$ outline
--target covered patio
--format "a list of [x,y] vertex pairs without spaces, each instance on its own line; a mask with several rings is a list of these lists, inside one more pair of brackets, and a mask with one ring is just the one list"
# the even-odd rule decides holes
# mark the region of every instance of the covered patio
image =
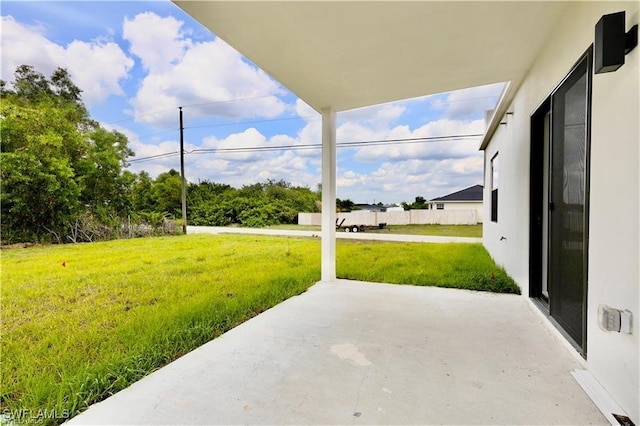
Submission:
[[71,420],[69,424],[602,424],[609,423],[570,374],[585,365],[524,297],[428,287],[413,287],[336,280],[336,113],[350,109],[492,83],[507,82],[488,129],[495,128],[566,5],[562,2],[174,2],[322,114],[322,281],[308,291],[265,312],[181,358]]
[[503,93],[487,129],[488,134],[498,126],[508,104],[520,86],[548,35],[566,6],[565,2],[435,2],[430,1],[414,2],[234,2],[173,0],[177,5],[250,60],[322,115],[322,282],[333,282],[336,278],[336,234],[335,230],[337,182],[336,139],[336,114],[343,111],[394,101],[495,83],[505,83]]
[[501,295],[450,289],[379,284],[338,280],[333,283],[321,283],[250,320],[163,368],[71,420],[68,424],[545,424],[609,424],[569,373],[582,366],[523,298],[513,295]]

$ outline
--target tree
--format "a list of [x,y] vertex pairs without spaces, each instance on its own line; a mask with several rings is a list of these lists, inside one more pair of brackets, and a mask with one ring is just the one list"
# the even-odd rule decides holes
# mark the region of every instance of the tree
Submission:
[[2,164],[1,180],[2,236],[4,241],[26,241],[55,239],[63,242],[71,227],[76,226],[78,218],[88,213],[103,220],[127,213],[130,209],[129,195],[132,177],[123,173],[127,157],[133,154],[124,135],[103,129],[91,119],[81,99],[81,91],[72,81],[66,70],[58,68],[49,79],[27,64],[17,67],[12,88],[1,80],[1,104],[2,143],[0,152]]
[[348,199],[340,200],[342,199],[337,198],[336,201],[336,206],[338,211],[341,212],[348,212],[352,211],[356,207],[354,202],[352,200]]
[[405,202],[400,203],[404,209],[405,210],[409,210],[428,209],[429,205],[424,197],[420,196],[416,196],[414,202],[410,204]]
[[[71,221],[80,208],[78,199],[81,192],[80,182],[76,173],[75,166],[85,152],[82,135],[77,131],[77,123],[67,120],[68,105],[56,107],[46,102],[31,104],[13,94],[1,101],[2,136],[1,158],[2,164],[0,190],[1,194],[3,239],[22,241],[31,241],[47,235],[54,236],[59,240],[64,236],[64,229]],[[38,99],[38,95],[30,90],[29,95]]]
[[153,184],[153,180],[147,172],[141,171],[138,175],[134,175],[130,197],[133,210],[137,212],[150,212],[154,210],[154,204],[152,190]]
[[284,180],[267,180],[266,182],[246,185],[240,189],[236,189],[229,186],[205,181],[198,184],[190,184],[188,188],[188,222],[195,225],[202,225],[223,226],[232,223],[237,223],[246,226],[257,227],[283,223],[296,223],[298,212],[314,212],[319,210],[316,201],[319,201],[319,194],[306,187],[293,186]]
[[[16,68],[14,83],[0,80],[2,143],[0,147],[0,198],[2,214],[2,242],[49,240],[61,242],[119,237],[131,218],[152,227],[166,224],[165,215],[179,216],[181,212],[181,176],[173,169],[153,179],[147,172],[133,173],[126,170],[127,159],[134,155],[124,134],[104,129],[92,119],[82,101],[82,91],[74,84],[67,70],[59,68],[48,78],[27,64]],[[278,223],[295,223],[299,212],[317,212],[321,193],[305,187],[296,187],[283,180],[270,179],[265,182],[246,185],[239,189],[223,184],[206,181],[187,185],[188,222],[203,225],[223,225],[237,223],[247,226],[263,226]],[[128,227],[127,234],[132,236],[134,227]],[[150,229],[145,225],[136,229]]]
[[51,88],[50,83],[43,74],[35,71],[34,67],[27,65],[22,65],[16,68],[14,76],[15,78],[13,95],[14,93],[17,98],[27,103],[35,103],[46,99],[50,99],[54,93]]
[[171,169],[170,171],[160,174],[155,180],[152,186],[151,193],[151,198],[156,212],[164,212],[176,217],[180,217],[182,208],[181,197],[182,179],[179,173],[175,169]]
[[187,204],[190,206],[195,206],[199,204],[204,203],[217,198],[220,195],[228,191],[233,189],[230,185],[224,184],[219,184],[208,180],[204,180],[197,183],[189,183],[187,187]]
[[66,69],[57,68],[52,75],[49,84],[51,91],[60,99],[67,102],[74,103],[80,108],[85,109],[81,99],[81,91],[72,81]]
[[117,215],[127,215],[131,210],[130,200],[127,196],[127,179],[122,176],[122,171],[127,166],[126,159],[134,154],[128,147],[128,139],[122,134],[115,131],[108,131],[102,128],[98,128],[86,136],[87,151],[86,155],[80,162],[78,168],[81,173],[83,187],[80,199],[83,204],[89,206],[95,211],[99,209]]

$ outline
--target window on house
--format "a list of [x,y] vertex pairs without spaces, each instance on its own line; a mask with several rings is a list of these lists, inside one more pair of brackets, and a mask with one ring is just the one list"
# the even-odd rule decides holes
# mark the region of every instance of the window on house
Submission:
[[499,174],[499,170],[498,155],[497,152],[491,160],[491,222],[498,222],[498,192]]
[[439,210],[443,210],[444,208],[444,204],[442,203],[438,203],[437,202],[436,207]]

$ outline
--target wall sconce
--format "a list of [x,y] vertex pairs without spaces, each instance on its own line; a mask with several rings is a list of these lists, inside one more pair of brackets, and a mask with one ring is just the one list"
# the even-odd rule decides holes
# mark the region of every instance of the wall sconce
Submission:
[[594,62],[595,60],[594,71],[595,74],[611,72],[615,71],[625,63],[625,55],[632,51],[638,45],[638,24],[634,25],[628,32],[625,32],[625,19],[626,13],[624,11],[602,16],[595,27]]

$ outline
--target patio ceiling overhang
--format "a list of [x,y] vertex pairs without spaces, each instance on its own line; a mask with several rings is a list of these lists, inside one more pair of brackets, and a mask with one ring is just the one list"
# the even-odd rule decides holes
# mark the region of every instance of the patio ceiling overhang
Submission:
[[294,2],[264,1],[201,1],[173,0],[177,5],[315,109],[322,113],[322,281],[329,282],[336,280],[335,248],[336,148],[336,112],[459,89],[500,82],[508,82],[483,140],[484,145],[495,128],[563,10],[565,2],[532,1],[528,2],[471,2],[453,1],[431,2],[308,1]]
[[197,1],[173,0],[176,4],[319,112],[325,107],[339,111],[492,83],[510,81],[512,86],[518,86],[563,9],[564,2],[455,2],[386,2],[351,1],[347,2]]

